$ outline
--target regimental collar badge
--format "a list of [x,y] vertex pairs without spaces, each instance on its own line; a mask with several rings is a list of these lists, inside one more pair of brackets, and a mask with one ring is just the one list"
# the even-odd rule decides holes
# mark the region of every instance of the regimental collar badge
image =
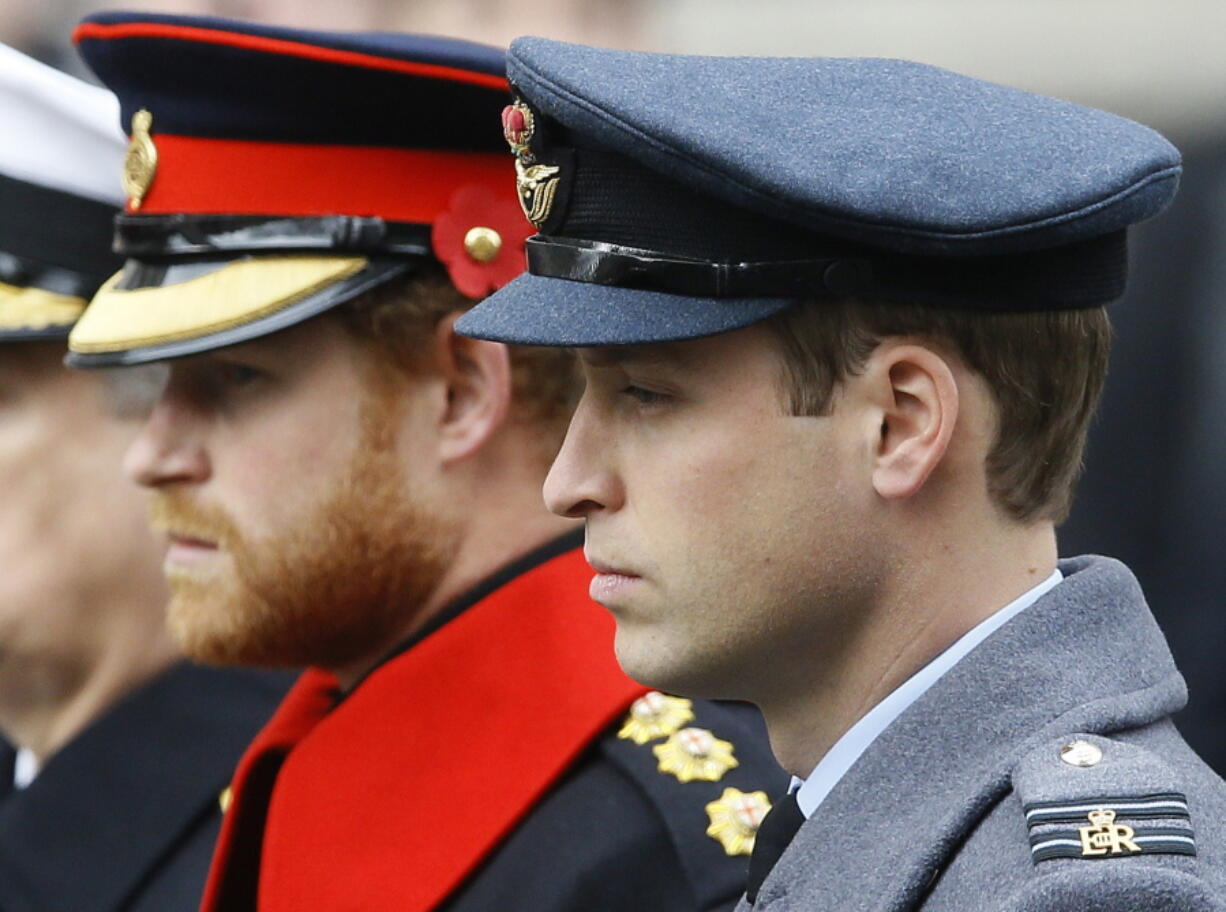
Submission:
[[531,148],[536,129],[535,115],[524,102],[517,102],[504,108],[502,115],[503,134],[516,157],[517,184],[519,201],[526,217],[539,230],[548,219],[556,197],[561,167],[537,163]]
[[669,737],[667,741],[653,748],[653,752],[659,761],[658,768],[661,773],[670,773],[683,783],[697,780],[713,782],[719,781],[729,770],[740,765],[733,755],[732,743],[716,738],[709,730],[691,727],[680,730]]
[[670,696],[652,690],[634,702],[618,734],[619,738],[630,740],[639,745],[674,734],[684,725],[694,719],[691,700]]
[[134,211],[139,209],[155,177],[158,160],[158,152],[150,134],[153,120],[151,112],[146,109],[141,109],[134,114],[132,120],[132,132],[123,163],[122,188],[128,197],[129,208]]
[[711,823],[705,832],[720,843],[728,856],[749,855],[753,852],[756,835],[763,820],[771,808],[771,803],[764,791],[746,793],[730,787],[725,789],[720,798],[707,804],[706,810]]

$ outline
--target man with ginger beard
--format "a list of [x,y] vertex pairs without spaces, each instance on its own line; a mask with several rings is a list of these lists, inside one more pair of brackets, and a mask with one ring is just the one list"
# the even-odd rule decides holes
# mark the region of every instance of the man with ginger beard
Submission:
[[267,720],[288,683],[282,675],[192,667],[180,660],[162,622],[166,593],[155,543],[145,527],[145,499],[124,480],[119,466],[156,382],[156,368],[120,376],[80,374],[63,368],[64,339],[94,291],[121,263],[109,250],[112,217],[122,201],[115,173],[124,152],[114,96],[0,46],[0,112],[7,127],[0,141],[0,476],[5,480],[0,522],[0,734],[17,749],[0,745],[0,908],[8,912],[183,912],[197,909],[221,820],[219,798],[245,745]]
[[129,258],[120,277],[99,292],[69,341],[78,368],[166,361],[170,378],[125,463],[130,476],[154,491],[153,522],[167,534],[171,626],[191,656],[215,662],[310,667],[243,758],[206,893],[203,909],[535,910],[717,909],[735,904],[768,790],[782,784],[752,711],[649,693],[620,672],[612,653],[612,625],[588,596],[590,578],[574,523],[546,512],[538,492],[577,393],[569,354],[464,340],[451,330],[460,312],[519,272],[528,225],[506,175],[496,118],[507,101],[503,52],[458,41],[414,36],[313,33],[219,20],[105,13],[85,20],[75,35],[86,61],[118,95],[132,134],[127,163],[128,209],[117,221],[117,244]]

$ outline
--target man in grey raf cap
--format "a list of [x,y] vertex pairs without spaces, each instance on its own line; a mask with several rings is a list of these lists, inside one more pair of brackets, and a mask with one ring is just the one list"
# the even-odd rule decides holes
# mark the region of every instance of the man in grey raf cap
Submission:
[[1164,209],[1177,188],[1180,156],[1160,135],[1118,117],[899,60],[689,58],[607,51],[524,38],[511,47],[509,75],[521,99],[503,114],[504,133],[516,156],[521,202],[541,233],[528,244],[529,272],[477,307],[458,328],[482,339],[579,347],[588,386],[544,491],[554,512],[585,518],[593,595],[616,617],[618,659],[635,679],[682,694],[752,700],[765,712],[775,754],[795,778],[790,800],[778,803],[758,832],[745,907],[761,910],[1203,910],[1224,908],[1226,787],[1183,742],[1169,718],[1187,700],[1184,684],[1129,570],[1106,557],[1057,558],[1055,528],[1068,511],[1085,436],[1105,376],[1110,330],[1104,306],[1125,290],[1127,227]]

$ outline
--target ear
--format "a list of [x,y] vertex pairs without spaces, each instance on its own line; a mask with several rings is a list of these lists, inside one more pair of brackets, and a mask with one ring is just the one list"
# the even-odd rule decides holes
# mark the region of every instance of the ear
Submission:
[[511,390],[510,351],[501,343],[470,339],[454,333],[454,324],[461,314],[455,313],[443,319],[435,330],[437,365],[445,385],[446,399],[439,426],[440,458],[445,465],[467,459],[488,442],[505,421],[510,410]]
[[880,432],[872,477],[875,490],[884,499],[906,499],[918,493],[948,451],[959,413],[959,391],[954,372],[947,360],[935,351],[917,344],[885,342],[871,356],[863,378],[870,382],[875,400],[880,409]]

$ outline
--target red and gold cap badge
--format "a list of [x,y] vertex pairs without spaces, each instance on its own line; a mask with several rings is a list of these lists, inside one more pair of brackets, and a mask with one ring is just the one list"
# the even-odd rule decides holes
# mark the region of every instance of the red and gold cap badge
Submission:
[[535,115],[524,102],[517,102],[504,108],[502,115],[503,134],[516,158],[516,168],[518,195],[524,214],[535,227],[541,228],[549,217],[557,194],[560,166],[537,163],[530,146],[536,130]]
[[503,134],[515,155],[520,156],[530,156],[530,145],[535,129],[535,118],[530,108],[521,102],[517,102],[504,108],[502,115]]

